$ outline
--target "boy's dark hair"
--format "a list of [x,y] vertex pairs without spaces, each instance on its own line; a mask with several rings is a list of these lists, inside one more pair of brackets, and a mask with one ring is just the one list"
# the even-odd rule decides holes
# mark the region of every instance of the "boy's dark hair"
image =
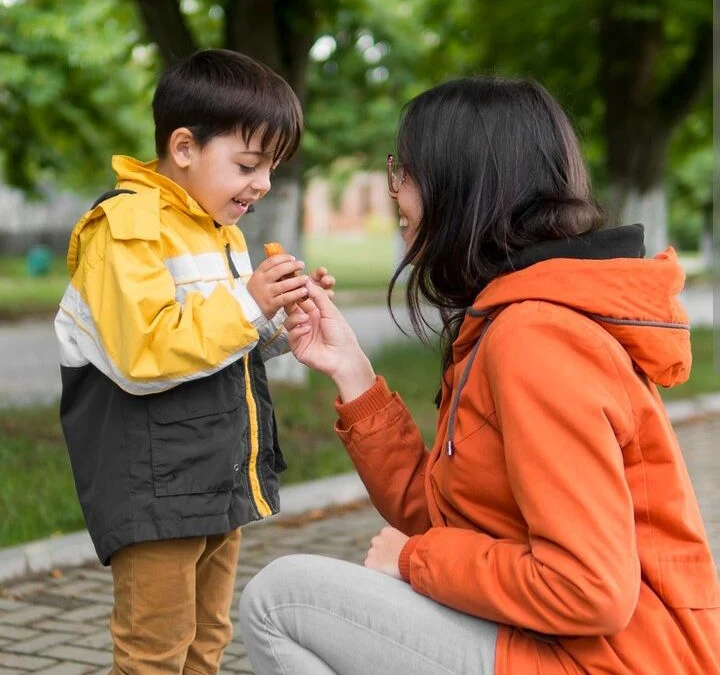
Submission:
[[175,129],[187,127],[201,147],[215,137],[237,131],[241,132],[246,142],[258,131],[262,132],[261,142],[263,152],[277,139],[273,158],[275,162],[289,159],[298,147],[302,131],[303,119],[300,103],[288,83],[267,66],[245,55],[230,50],[210,49],[197,52],[192,56],[169,66],[162,75],[153,98],[156,153],[161,159],[166,155],[169,138]]

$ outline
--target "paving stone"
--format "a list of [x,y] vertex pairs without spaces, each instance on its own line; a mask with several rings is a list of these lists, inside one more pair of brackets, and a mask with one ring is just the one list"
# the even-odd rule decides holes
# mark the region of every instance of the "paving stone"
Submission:
[[22,627],[0,624],[0,638],[11,640],[21,640],[33,638],[39,634],[37,630]]
[[110,611],[108,607],[104,605],[98,605],[94,604],[92,605],[68,612],[64,613],[63,618],[65,621],[80,622],[90,621],[99,617],[108,618]]
[[57,659],[72,661],[94,665],[112,665],[112,655],[111,651],[105,650],[98,650],[76,647],[69,645],[59,645],[43,651],[43,656],[51,656]]
[[16,611],[21,608],[29,606],[28,604],[18,600],[2,597],[0,597],[0,612],[11,611]]
[[[37,671],[33,671],[33,675],[87,675],[92,668],[92,667],[85,664],[71,663],[62,663]],[[107,671],[103,668],[103,672]]]
[[42,605],[33,605],[18,611],[0,613],[0,623],[5,623],[15,625],[22,625],[27,624],[33,621],[57,614],[60,610],[60,608]]
[[8,652],[13,652],[29,654],[33,654],[38,653],[47,648],[55,645],[68,642],[73,636],[72,634],[59,632],[49,632],[38,635],[34,638],[18,641],[6,648]]
[[6,592],[11,596],[17,598],[21,598],[27,595],[31,595],[44,587],[45,583],[42,581],[34,580],[32,581],[22,582],[6,587]]
[[51,590],[52,594],[74,597],[84,597],[90,592],[97,591],[100,585],[97,581],[91,580],[78,580],[63,584]]
[[26,655],[9,653],[4,651],[0,651],[0,673],[2,673],[2,667],[16,668],[24,671],[35,670],[52,665],[56,662],[52,659]]
[[76,635],[71,637],[68,642],[75,646],[96,649],[102,649],[106,648],[111,649],[112,643],[109,629],[106,625],[103,629],[94,632],[83,636]]
[[223,662],[221,671],[221,675],[225,673],[234,673],[252,674],[253,670],[249,660],[245,657],[240,659],[234,659]]
[[[40,630],[66,632],[76,634],[86,634],[94,632],[96,628],[95,626],[88,624],[83,624],[52,620],[46,620],[33,623],[33,627]],[[0,631],[2,630],[2,626],[0,626]]]

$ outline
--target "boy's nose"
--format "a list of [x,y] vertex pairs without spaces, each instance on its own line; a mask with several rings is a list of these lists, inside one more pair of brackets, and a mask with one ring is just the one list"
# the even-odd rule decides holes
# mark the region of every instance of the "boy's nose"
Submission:
[[271,187],[270,172],[264,172],[256,177],[251,184],[252,188],[263,193],[268,191]]

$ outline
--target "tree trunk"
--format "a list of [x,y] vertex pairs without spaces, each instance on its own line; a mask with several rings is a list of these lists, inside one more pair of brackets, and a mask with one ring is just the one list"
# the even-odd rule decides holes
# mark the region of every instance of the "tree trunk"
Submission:
[[643,191],[635,187],[615,183],[610,188],[612,206],[610,212],[618,214],[613,222],[619,224],[629,224],[640,223],[644,225],[645,231],[645,244],[648,255],[653,255],[663,250],[668,246],[667,225],[667,203],[665,186],[661,183],[647,190]]
[[667,245],[667,212],[664,182],[668,147],[673,132],[712,81],[712,25],[702,25],[699,30],[694,52],[667,85],[661,89],[657,83],[657,65],[664,46],[664,29],[662,17],[647,19],[630,18],[621,0],[606,0],[600,22],[600,85],[605,101],[605,133],[607,144],[606,163],[611,192],[608,208],[611,224],[628,224],[640,221],[646,228],[646,248],[648,256],[656,254]]
[[706,203],[703,209],[703,228],[701,233],[700,246],[700,250],[702,267],[704,271],[712,271],[713,267],[713,202],[711,201]]

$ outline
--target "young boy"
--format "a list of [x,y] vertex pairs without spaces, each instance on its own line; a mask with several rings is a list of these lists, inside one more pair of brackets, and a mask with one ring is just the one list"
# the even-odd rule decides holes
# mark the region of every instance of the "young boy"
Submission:
[[[75,226],[69,245],[68,265],[72,280],[62,300],[55,324],[61,355],[63,389],[60,414],[83,514],[101,562],[112,567],[115,601],[110,625],[114,646],[114,674],[216,673],[233,631],[229,617],[240,541],[240,525],[278,512],[278,475],[285,467],[277,442],[275,422],[263,361],[286,350],[282,308],[305,297],[308,277],[298,273],[303,264],[288,254],[266,258],[253,273],[243,235],[234,223],[269,191],[272,170],[296,151],[302,130],[302,114],[298,100],[286,82],[262,64],[232,51],[207,50],[169,68],[162,77],[153,99],[157,161],[145,164],[127,157],[113,157],[118,189],[103,197]],[[335,281],[321,268],[312,279],[329,290]]]

